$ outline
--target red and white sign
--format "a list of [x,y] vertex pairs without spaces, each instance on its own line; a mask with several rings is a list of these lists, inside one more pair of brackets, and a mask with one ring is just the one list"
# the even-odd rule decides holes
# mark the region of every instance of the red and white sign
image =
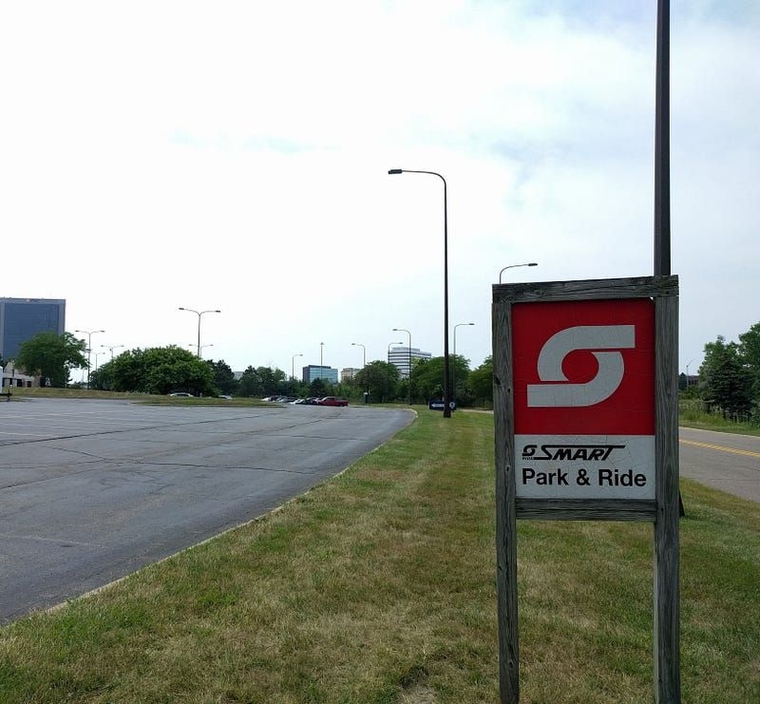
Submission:
[[538,303],[516,303],[512,307],[516,490],[519,498],[598,498],[655,499],[655,360],[654,303],[649,299],[593,300]]

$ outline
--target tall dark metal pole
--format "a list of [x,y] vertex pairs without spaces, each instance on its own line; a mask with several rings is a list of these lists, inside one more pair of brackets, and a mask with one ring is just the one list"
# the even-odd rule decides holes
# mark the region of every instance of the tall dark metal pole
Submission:
[[669,0],[658,0],[657,20],[655,133],[655,181],[654,242],[654,275],[670,275],[671,271],[670,189],[670,126],[669,73],[670,51],[669,28]]
[[443,417],[447,418],[451,417],[450,361],[449,356],[449,315],[448,292],[448,239],[447,216],[447,184],[445,178],[440,174],[436,172],[420,170],[390,169],[389,174],[413,173],[434,175],[441,179],[443,183],[444,215],[444,351],[444,371],[443,390],[444,402]]

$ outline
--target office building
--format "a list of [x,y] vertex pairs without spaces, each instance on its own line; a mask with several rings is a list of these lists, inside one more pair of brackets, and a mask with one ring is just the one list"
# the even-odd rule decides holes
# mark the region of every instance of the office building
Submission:
[[6,361],[15,358],[23,344],[40,333],[49,332],[61,335],[65,332],[65,299],[0,298],[0,356]]
[[321,379],[334,384],[338,384],[338,370],[330,367],[317,365],[310,365],[302,367],[302,381],[308,384],[317,379]]
[[432,355],[428,352],[424,352],[417,348],[410,348],[407,346],[394,346],[389,349],[388,354],[388,363],[395,365],[399,369],[400,378],[408,378],[410,369],[410,359],[413,367],[415,359],[431,359]]

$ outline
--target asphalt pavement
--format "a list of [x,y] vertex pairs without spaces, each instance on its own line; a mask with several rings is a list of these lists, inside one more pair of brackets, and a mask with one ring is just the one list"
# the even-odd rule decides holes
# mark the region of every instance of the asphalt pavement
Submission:
[[741,498],[760,503],[760,437],[686,428],[681,427],[679,431],[679,467],[680,475]]
[[274,405],[262,408],[226,406],[148,406],[117,400],[37,399],[0,404],[0,624],[36,610],[44,609],[101,586],[228,529],[262,515],[339,472],[393,436],[413,420],[413,412],[403,409]]

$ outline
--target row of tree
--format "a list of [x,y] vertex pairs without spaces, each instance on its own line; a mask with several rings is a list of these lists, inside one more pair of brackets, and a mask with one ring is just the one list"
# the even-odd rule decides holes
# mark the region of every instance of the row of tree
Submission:
[[[305,383],[286,375],[282,370],[265,367],[248,367],[238,379],[225,361],[202,360],[187,350],[174,346],[125,351],[89,374],[90,387],[95,389],[163,395],[177,391],[185,391],[198,396],[211,396],[225,394],[258,398],[274,395],[299,397],[333,395],[343,396],[354,401],[385,402],[409,400],[415,403],[426,403],[429,399],[443,397],[444,357],[415,360],[411,379],[401,379],[397,366],[383,361],[374,361],[368,364],[353,377],[336,384],[320,379]],[[85,342],[70,334],[42,333],[23,344],[15,360],[15,365],[30,374],[41,376],[49,386],[60,387],[68,385],[73,370],[88,367]],[[492,402],[492,362],[490,357],[478,368],[470,370],[468,360],[459,355],[451,355],[449,371],[456,401],[461,406],[489,406]]]
[[727,342],[723,336],[718,336],[715,342],[704,344],[704,359],[699,369],[699,379],[696,385],[689,385],[689,380],[682,374],[681,385],[684,396],[702,399],[707,411],[724,415],[739,420],[750,421],[760,425],[760,323],[756,323],[746,332],[740,335],[738,342],[733,341]]
[[[366,393],[370,402],[387,402],[411,399],[415,404],[443,396],[443,357],[415,360],[411,379],[401,379],[396,365],[374,360],[352,378],[334,385],[319,378],[308,384],[287,376],[281,369],[248,366],[239,380],[225,362],[201,360],[187,350],[175,346],[126,351],[90,374],[90,384],[95,389],[162,394],[180,391],[207,396],[226,394],[253,397],[276,395],[299,397],[329,395],[343,396],[356,402],[364,400]],[[705,345],[703,362],[699,369],[699,382],[693,386],[685,375],[680,376],[684,396],[702,399],[708,411],[760,424],[760,322],[739,336],[738,342],[727,342],[723,336]],[[88,367],[85,342],[70,334],[41,333],[23,344],[15,360],[16,367],[46,380],[47,386],[62,387],[68,385],[72,371]],[[450,375],[456,401],[461,406],[491,407],[492,403],[493,364],[490,357],[474,370],[470,370],[468,360],[458,355],[450,357]]]

